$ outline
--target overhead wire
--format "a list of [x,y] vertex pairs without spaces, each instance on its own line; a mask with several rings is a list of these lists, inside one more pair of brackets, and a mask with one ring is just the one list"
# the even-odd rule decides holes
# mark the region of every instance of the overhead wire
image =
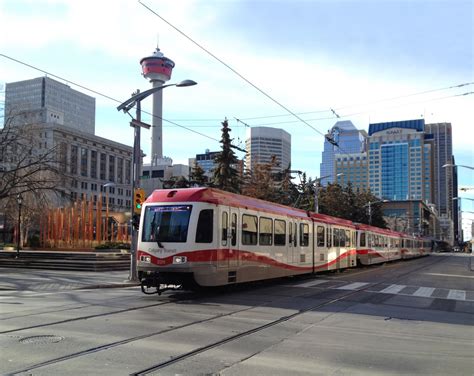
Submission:
[[[338,147],[341,153],[348,155],[329,134],[324,134],[286,106],[274,98],[262,89],[253,83],[231,66],[218,57],[205,47],[193,39],[180,29],[167,20],[147,5],[142,0],[138,0],[139,5],[140,4],[150,12],[160,19],[176,31],[210,56],[223,65],[239,77],[267,98],[282,108],[301,122],[321,135],[331,144]],[[339,116],[334,109],[330,108],[330,110],[338,119]],[[472,84],[473,83],[466,83],[455,86],[460,87]],[[427,93],[433,91],[430,90],[425,92]],[[341,108],[337,108],[338,111]]]
[[[440,91],[451,90],[449,89],[460,88],[465,86],[474,85],[474,81],[460,84],[448,86],[446,87],[422,91],[420,92],[403,95],[395,97],[385,98],[380,100],[357,104],[347,105],[335,108],[334,111],[338,111],[349,108],[366,106],[374,104],[412,97]],[[292,116],[289,114],[280,114],[276,115],[269,115],[254,117],[239,117],[240,120],[246,120],[244,121],[266,119]],[[319,110],[303,112],[298,112],[297,115],[306,115],[319,113],[332,112],[330,108],[326,110]],[[212,121],[217,121],[220,119],[172,119],[175,121],[187,121],[191,122]],[[284,121],[280,122],[263,124],[258,125],[294,123],[298,121]],[[329,119],[328,117],[313,119],[306,119],[306,121],[310,121],[334,119],[332,115]],[[465,93],[440,98],[443,99],[458,96],[463,96],[471,94],[472,92]],[[404,103],[403,106],[415,103],[419,103],[421,102]],[[351,116],[352,114],[340,116],[341,118]],[[358,112],[355,114],[366,113],[370,111],[366,111],[364,112]],[[425,101],[439,100],[437,99],[430,99]]]
[[[50,72],[43,69],[14,58],[10,56],[0,53],[0,56],[25,66],[38,71],[67,83],[85,90],[92,93],[110,100],[117,103],[121,103],[121,101],[108,95],[102,93],[98,91],[85,86]],[[153,114],[145,110],[140,111],[153,117],[158,118],[168,123],[173,125],[187,130],[191,132],[212,140],[219,142],[219,140],[215,138],[189,128],[185,126],[179,124],[175,122]]]
[[273,102],[295,117],[301,122],[309,127],[324,137],[328,137],[316,128],[312,126],[294,112],[253,83],[235,69],[214,54],[208,49],[193,39],[177,27],[172,24],[147,5],[140,0],[138,0],[139,4],[155,15],[183,36],[205,52],[220,63],[226,67],[243,80]]

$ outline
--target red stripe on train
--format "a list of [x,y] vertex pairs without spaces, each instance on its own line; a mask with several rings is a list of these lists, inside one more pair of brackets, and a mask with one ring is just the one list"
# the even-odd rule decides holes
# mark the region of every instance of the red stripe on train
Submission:
[[[278,261],[267,256],[257,254],[253,252],[227,249],[211,249],[209,250],[198,250],[190,252],[184,252],[163,258],[159,258],[140,250],[137,253],[137,257],[140,261],[141,256],[149,256],[151,259],[151,263],[160,266],[165,266],[173,264],[173,257],[186,256],[188,262],[211,262],[237,260],[250,261],[265,264],[276,267],[292,270],[306,270],[311,271],[314,266],[302,266],[292,265]],[[324,269],[352,255],[356,255],[356,250],[349,250],[331,261],[322,265],[316,265],[314,269]]]

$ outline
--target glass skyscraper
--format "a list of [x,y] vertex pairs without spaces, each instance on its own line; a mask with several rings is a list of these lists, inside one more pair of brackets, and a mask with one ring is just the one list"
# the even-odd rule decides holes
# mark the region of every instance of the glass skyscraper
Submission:
[[327,135],[337,142],[339,146],[336,146],[325,140],[322,155],[322,161],[320,165],[320,169],[321,185],[326,185],[335,182],[336,178],[335,163],[335,155],[350,154],[357,154],[365,152],[367,132],[363,131],[357,130],[351,121],[339,121],[330,130]]
[[432,202],[431,191],[432,173],[431,152],[432,144],[427,137],[425,141],[424,120],[416,120],[389,122],[369,125],[369,148],[368,153],[369,165],[369,187],[374,194],[382,199],[393,200],[421,200],[427,202]]

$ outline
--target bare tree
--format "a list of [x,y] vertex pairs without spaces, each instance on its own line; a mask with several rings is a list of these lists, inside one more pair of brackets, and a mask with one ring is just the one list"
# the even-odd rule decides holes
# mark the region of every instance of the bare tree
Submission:
[[62,193],[60,188],[65,186],[66,160],[65,156],[60,154],[57,148],[53,145],[46,145],[40,135],[44,130],[43,126],[34,124],[28,125],[15,125],[11,117],[0,130],[0,204],[4,211],[4,215],[16,226],[18,215],[18,207],[17,198],[20,194],[23,200],[22,209],[21,244],[25,243],[31,230],[38,227],[39,219],[45,208],[52,205],[58,195]]
[[60,166],[65,163],[60,161],[60,157],[57,149],[53,146],[49,148],[40,148],[39,134],[41,127],[36,125],[31,125],[13,126],[11,121],[7,121],[5,126],[0,129],[0,200],[6,199],[30,192],[37,195],[41,192],[52,192],[57,191],[64,178],[64,169]]

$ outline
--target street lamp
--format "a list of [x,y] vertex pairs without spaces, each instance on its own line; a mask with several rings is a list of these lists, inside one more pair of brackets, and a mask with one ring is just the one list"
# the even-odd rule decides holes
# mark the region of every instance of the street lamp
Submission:
[[443,168],[452,167],[462,167],[467,168],[473,170],[474,170],[474,167],[465,165],[452,164],[448,163],[449,164],[445,164],[441,167]]
[[[192,86],[198,84],[192,80],[185,80],[178,83],[162,85],[154,87],[143,92],[139,92],[139,90],[130,98],[118,106],[116,110],[128,113],[136,104],[136,119],[132,119],[130,126],[134,128],[133,162],[132,196],[131,199],[131,212],[133,215],[134,209],[133,191],[140,186],[139,178],[139,174],[141,170],[141,159],[140,136],[140,128],[143,127],[149,129],[151,125],[141,122],[141,101],[151,95],[169,86],[183,87]],[[138,230],[132,227],[131,258],[129,280],[134,281],[138,280],[136,268],[136,254],[138,235]],[[132,217],[132,223],[134,222]]]
[[17,199],[18,207],[18,222],[17,241],[16,258],[19,258],[20,254],[20,250],[21,232],[21,210],[22,206],[23,198],[21,194],[17,194],[16,199]]
[[[316,178],[313,183],[314,185],[314,211],[315,213],[319,213],[319,202],[318,198],[319,192],[319,185],[321,180],[329,177],[333,175],[327,175],[319,178]],[[345,174],[343,173],[339,173],[335,176],[338,177],[342,176]]]

